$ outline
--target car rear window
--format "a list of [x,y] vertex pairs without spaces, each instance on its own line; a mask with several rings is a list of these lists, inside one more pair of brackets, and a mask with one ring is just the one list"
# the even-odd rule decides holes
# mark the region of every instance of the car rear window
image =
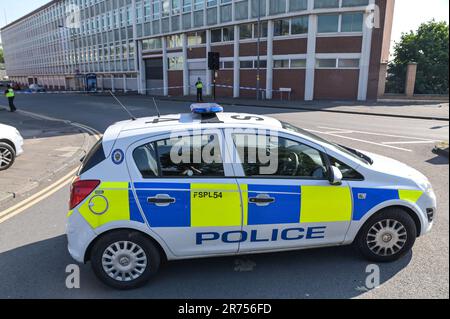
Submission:
[[79,172],[80,175],[84,173],[98,164],[104,160],[105,160],[105,156],[103,148],[102,139],[100,139],[92,148],[83,160],[81,168]]

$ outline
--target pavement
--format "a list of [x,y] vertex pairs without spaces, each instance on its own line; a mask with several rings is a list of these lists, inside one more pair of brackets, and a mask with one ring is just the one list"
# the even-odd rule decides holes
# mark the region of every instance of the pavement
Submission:
[[90,148],[92,143],[90,135],[85,131],[80,128],[62,121],[52,120],[35,116],[31,114],[21,111],[14,113],[10,113],[0,106],[0,123],[10,125],[16,127],[24,138],[24,153],[18,157],[12,167],[5,171],[0,172],[0,207],[6,205],[13,200],[19,200],[25,197],[36,189],[42,188],[72,168],[80,165],[80,160]]
[[[280,108],[226,105],[225,110],[231,112],[247,112],[271,116],[309,130],[333,142],[394,158],[415,168],[427,176],[433,185],[438,201],[438,211],[432,232],[417,240],[412,252],[400,260],[392,263],[380,264],[380,286],[376,289],[368,289],[365,285],[369,263],[363,259],[350,247],[329,248],[269,254],[238,256],[170,262],[163,265],[158,274],[150,283],[140,289],[129,291],[117,291],[104,286],[95,277],[89,264],[80,265],[80,289],[66,289],[65,281],[67,277],[66,268],[74,263],[66,249],[65,226],[69,186],[65,186],[11,218],[0,222],[0,298],[190,298],[361,298],[366,299],[449,298],[449,159],[432,153],[433,146],[439,141],[449,139],[449,121],[398,117],[391,117]],[[110,96],[90,96],[30,95],[18,97],[17,102],[19,109],[83,124],[102,132],[113,123],[130,117]],[[156,114],[152,99],[148,97],[124,96],[119,98],[136,117],[151,116]],[[190,102],[158,101],[161,114],[188,112]]]
[[[448,100],[426,100],[425,101],[417,100],[383,99],[376,102],[342,101],[313,101],[309,102],[301,101],[275,100],[263,100],[257,101],[253,99],[249,99],[217,98],[215,102],[225,105],[244,106],[253,107],[251,106],[313,111],[350,114],[361,114],[377,116],[424,119],[449,120],[449,105]],[[196,102],[196,98],[191,95],[186,97],[156,97],[160,100],[167,100],[185,102]],[[204,102],[214,102],[209,96]]]

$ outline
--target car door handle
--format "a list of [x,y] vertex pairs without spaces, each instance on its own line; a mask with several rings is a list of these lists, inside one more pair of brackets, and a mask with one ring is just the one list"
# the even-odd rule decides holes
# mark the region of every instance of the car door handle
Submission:
[[255,197],[251,197],[249,198],[249,202],[257,205],[258,206],[267,206],[274,202],[275,200],[276,199],[271,197],[267,194],[260,194]]
[[162,206],[160,207],[168,206],[176,202],[176,199],[166,194],[159,194],[154,197],[149,197],[147,198],[147,202],[151,204],[155,204],[157,206]]

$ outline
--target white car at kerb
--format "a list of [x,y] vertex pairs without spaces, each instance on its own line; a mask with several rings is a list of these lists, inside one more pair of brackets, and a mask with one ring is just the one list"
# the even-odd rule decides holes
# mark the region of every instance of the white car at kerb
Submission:
[[354,244],[367,259],[379,262],[394,261],[410,251],[417,237],[431,230],[436,209],[436,198],[426,177],[417,171],[393,159],[358,151],[331,143],[304,130],[265,116],[221,112],[220,106],[199,104],[192,107],[193,112],[119,122],[108,128],[103,137],[87,156],[72,187],[67,229],[69,253],[79,262],[91,262],[94,272],[106,284],[121,289],[132,288],[143,284],[155,273],[163,259],[169,260],[269,252]]
[[19,131],[14,127],[0,123],[0,171],[10,168],[13,164],[17,156],[20,156],[23,152],[23,139]]

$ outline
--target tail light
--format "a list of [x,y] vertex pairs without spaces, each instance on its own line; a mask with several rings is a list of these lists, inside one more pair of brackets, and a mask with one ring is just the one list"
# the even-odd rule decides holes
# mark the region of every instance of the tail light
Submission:
[[84,199],[96,189],[100,183],[100,181],[98,180],[80,180],[78,176],[73,182],[71,186],[71,194],[70,198],[69,209],[71,210],[81,203]]

